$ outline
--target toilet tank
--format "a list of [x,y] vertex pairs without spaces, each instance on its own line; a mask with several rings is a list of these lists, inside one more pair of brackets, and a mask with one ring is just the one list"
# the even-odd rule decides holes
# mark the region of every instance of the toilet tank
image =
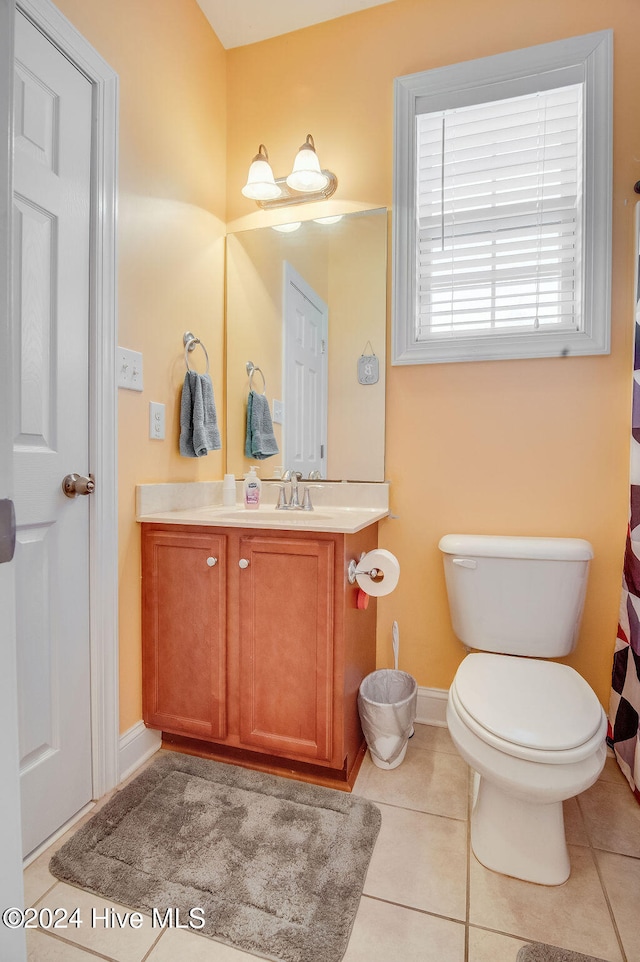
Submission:
[[537,657],[560,657],[575,649],[585,596],[589,565],[594,552],[589,542],[579,539],[557,538],[536,538],[466,535],[445,535],[438,544],[443,556],[449,604],[454,631],[464,645],[477,650]]

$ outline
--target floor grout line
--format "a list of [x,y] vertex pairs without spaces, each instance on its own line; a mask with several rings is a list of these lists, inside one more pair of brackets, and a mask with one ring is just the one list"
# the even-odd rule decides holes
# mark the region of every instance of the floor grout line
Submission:
[[160,931],[156,939],[145,954],[141,960],[141,962],[147,962],[151,954],[155,949],[157,947],[160,940],[166,932]]
[[65,938],[56,933],[43,928],[36,929],[44,935],[49,937],[60,943],[73,947],[78,951],[107,962],[119,962],[112,956],[108,956],[89,947]]
[[593,845],[590,832],[588,827],[588,823],[583,811],[579,796],[576,796],[576,800],[583,824],[589,847],[606,904],[623,962],[628,962],[626,952],[606,887],[597,855],[598,849]]
[[417,914],[439,919],[457,924],[462,926],[466,925],[465,920],[451,916],[442,914],[415,906],[406,904],[379,896],[367,894],[363,894],[360,898],[366,898],[378,902],[417,913]]
[[471,828],[472,806],[473,797],[472,790],[473,773],[469,767],[467,786],[466,855],[466,894],[465,917],[465,935],[464,962],[470,962],[470,925],[471,873]]

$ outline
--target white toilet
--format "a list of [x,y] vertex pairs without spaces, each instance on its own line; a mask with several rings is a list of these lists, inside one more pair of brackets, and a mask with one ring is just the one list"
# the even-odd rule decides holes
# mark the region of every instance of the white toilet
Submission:
[[446,722],[455,745],[476,774],[471,830],[471,846],[480,863],[502,874],[546,885],[562,884],[570,875],[570,864],[565,840],[562,801],[585,791],[597,780],[605,763],[607,718],[594,692],[576,671],[561,663],[539,659],[562,657],[575,648],[583,606],[592,547],[580,539],[447,535],[440,540],[454,632],[468,649],[476,649],[460,664],[449,693]]

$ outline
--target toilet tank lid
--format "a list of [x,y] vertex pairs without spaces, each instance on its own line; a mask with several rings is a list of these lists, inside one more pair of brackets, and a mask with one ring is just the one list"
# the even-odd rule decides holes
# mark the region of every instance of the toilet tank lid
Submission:
[[590,543],[584,539],[503,536],[483,535],[449,534],[440,538],[439,547],[442,553],[476,557],[517,558],[523,559],[573,561],[586,561],[593,558],[593,549]]

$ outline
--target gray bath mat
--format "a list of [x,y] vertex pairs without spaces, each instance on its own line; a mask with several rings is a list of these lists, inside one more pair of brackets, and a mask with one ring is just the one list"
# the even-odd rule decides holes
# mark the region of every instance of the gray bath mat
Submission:
[[190,924],[194,930],[253,954],[286,962],[338,962],[345,952],[381,819],[379,810],[369,802],[346,793],[176,753],[166,753],[114,797],[53,856],[49,867],[55,877],[152,916],[144,923],[160,928],[168,909],[179,911],[180,924]]
[[516,962],[604,962],[601,959],[546,944],[538,943],[533,943],[521,948],[517,956]]

